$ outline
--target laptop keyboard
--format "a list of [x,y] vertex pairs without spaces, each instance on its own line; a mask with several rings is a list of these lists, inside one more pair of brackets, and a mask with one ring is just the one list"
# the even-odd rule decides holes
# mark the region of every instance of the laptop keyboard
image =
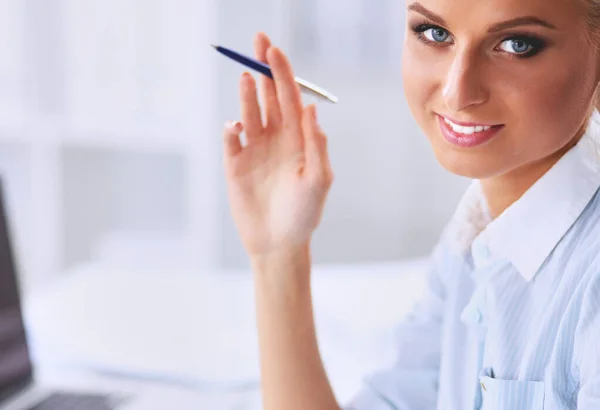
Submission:
[[122,400],[117,400],[113,397],[105,395],[70,393],[54,393],[35,405],[23,410],[113,410],[117,408],[116,406],[122,403]]

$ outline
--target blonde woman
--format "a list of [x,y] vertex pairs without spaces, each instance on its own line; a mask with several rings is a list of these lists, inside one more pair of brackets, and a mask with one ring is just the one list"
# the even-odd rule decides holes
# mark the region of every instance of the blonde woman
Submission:
[[[272,65],[275,80],[261,79],[262,106],[252,76],[244,74],[241,81],[242,122],[230,122],[224,130],[225,168],[232,214],[253,267],[257,300],[263,400],[265,410],[524,409],[600,410],[600,131],[596,119],[596,92],[600,78],[600,0],[407,0],[407,19],[402,71],[406,97],[415,119],[425,133],[439,162],[449,171],[474,180],[434,250],[425,295],[398,327],[397,360],[376,374],[366,375],[364,389],[349,403],[338,403],[325,373],[316,341],[310,290],[310,237],[319,223],[332,178],[325,132],[319,127],[314,106],[303,107],[290,63],[263,33],[255,38],[256,57]],[[249,144],[243,147],[238,136],[244,130]],[[389,138],[415,138],[408,135],[393,135]]]

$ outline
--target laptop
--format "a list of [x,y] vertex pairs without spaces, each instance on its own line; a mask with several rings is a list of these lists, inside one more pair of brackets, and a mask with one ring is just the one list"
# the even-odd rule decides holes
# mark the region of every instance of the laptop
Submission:
[[48,369],[36,369],[29,350],[22,312],[17,271],[10,236],[10,228],[7,219],[5,197],[0,179],[0,410],[196,410],[221,410],[239,408],[240,402],[246,403],[246,396],[225,392],[201,391],[158,381],[126,378],[118,375],[111,376],[94,373],[70,374],[66,377],[62,374],[48,373]]
[[[164,383],[115,377],[94,376],[77,374],[75,378],[41,380],[36,375],[44,372],[34,367],[28,345],[22,312],[16,264],[13,255],[1,179],[0,182],[0,410],[205,410],[223,410],[259,407],[246,407],[252,403],[245,392],[211,392],[174,386],[170,383]],[[254,399],[255,394],[251,392],[249,398]]]

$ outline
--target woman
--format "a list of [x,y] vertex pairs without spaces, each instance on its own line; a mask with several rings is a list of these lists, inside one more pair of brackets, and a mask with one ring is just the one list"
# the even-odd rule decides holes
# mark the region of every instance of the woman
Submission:
[[[344,409],[364,410],[417,409],[600,409],[600,150],[600,130],[593,121],[600,74],[600,0],[407,0],[407,26],[402,72],[408,104],[442,165],[453,173],[474,179],[435,249],[426,293],[401,325],[397,337],[398,358],[389,368],[367,377],[364,389]],[[317,226],[332,179],[324,132],[318,126],[314,105],[303,108],[288,59],[260,33],[255,40],[256,57],[271,64],[275,81],[262,79],[261,90],[263,105],[259,106],[254,79],[245,73],[241,80],[242,123],[228,123],[225,129],[225,165],[231,209],[254,272],[257,305],[264,409],[271,410],[331,410],[339,408],[321,363],[316,341],[310,293],[310,238]],[[249,144],[243,148],[238,137],[244,129]]]

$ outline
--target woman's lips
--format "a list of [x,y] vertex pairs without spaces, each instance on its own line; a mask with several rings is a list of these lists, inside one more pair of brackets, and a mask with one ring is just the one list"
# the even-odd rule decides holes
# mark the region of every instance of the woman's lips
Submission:
[[503,125],[496,125],[487,130],[476,132],[472,134],[465,134],[454,131],[452,127],[446,122],[442,116],[437,115],[438,121],[442,134],[447,141],[452,144],[461,147],[472,148],[481,145],[490,140],[505,126]]

